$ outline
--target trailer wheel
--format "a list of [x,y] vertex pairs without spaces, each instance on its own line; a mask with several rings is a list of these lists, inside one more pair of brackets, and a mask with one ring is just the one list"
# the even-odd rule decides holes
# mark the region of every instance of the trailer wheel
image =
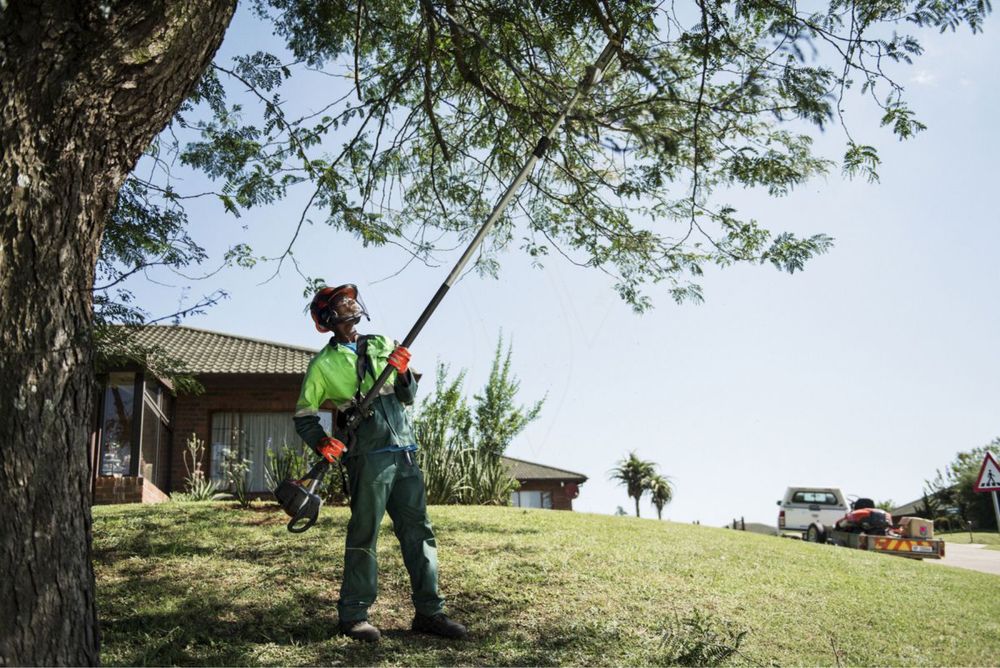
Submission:
[[825,527],[820,523],[813,523],[807,528],[806,539],[808,542],[819,543],[827,543],[827,533]]

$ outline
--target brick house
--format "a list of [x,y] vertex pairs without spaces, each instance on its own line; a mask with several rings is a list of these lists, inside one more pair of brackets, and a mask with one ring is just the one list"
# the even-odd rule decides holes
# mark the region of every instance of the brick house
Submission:
[[[218,479],[220,458],[242,429],[247,437],[242,445],[252,462],[252,488],[263,492],[263,448],[269,438],[274,445],[296,442],[291,416],[306,368],[315,351],[308,349],[181,326],[149,326],[136,335],[141,344],[161,347],[168,355],[184,361],[206,390],[201,395],[175,394],[167,383],[133,369],[120,369],[106,375],[91,445],[95,504],[165,500],[167,493],[182,490],[187,473],[185,463],[186,441],[193,433],[207,445],[201,468]],[[326,411],[323,420],[328,421],[332,412]]]
[[512,494],[511,505],[518,507],[547,508],[558,510],[572,510],[572,501],[579,495],[579,488],[587,479],[585,475],[508,457],[501,458],[509,468],[512,476],[521,483],[520,489]]
[[[200,466],[211,478],[220,479],[222,458],[234,448],[250,463],[250,491],[267,492],[264,471],[267,450],[299,442],[291,418],[306,368],[316,350],[184,326],[148,326],[136,334],[140,344],[162,348],[169,356],[183,360],[205,389],[201,395],[176,394],[170,384],[132,368],[115,369],[104,376],[90,444],[94,504],[165,501],[171,492],[183,490],[191,462],[185,458],[187,440],[194,434],[207,445]],[[584,476],[508,458],[513,475],[523,484],[512,500],[515,505],[569,509]],[[321,420],[328,431],[333,421],[333,406],[321,412]]]

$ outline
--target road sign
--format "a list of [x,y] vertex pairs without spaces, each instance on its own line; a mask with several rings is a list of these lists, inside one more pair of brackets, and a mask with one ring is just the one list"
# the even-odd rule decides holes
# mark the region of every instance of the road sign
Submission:
[[990,452],[987,452],[985,457],[976,483],[974,487],[974,491],[979,492],[992,492],[992,497],[998,532],[1000,532],[1000,499],[998,499],[998,491],[1000,491],[1000,466],[997,461]]
[[976,483],[973,491],[980,492],[1000,491],[1000,466],[997,461],[990,452],[987,452]]

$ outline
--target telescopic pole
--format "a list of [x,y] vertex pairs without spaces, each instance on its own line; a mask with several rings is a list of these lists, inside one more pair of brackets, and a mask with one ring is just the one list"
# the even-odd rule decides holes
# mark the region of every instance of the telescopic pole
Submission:
[[[536,163],[544,154],[561,125],[577,103],[601,78],[620,44],[617,39],[611,39],[593,65],[588,68],[585,76],[579,83],[572,97],[546,134],[541,137],[531,155],[514,180],[508,187],[449,275],[420,315],[401,345],[406,348],[411,345],[454,283],[472,256],[490,232],[516,192],[531,173]],[[353,424],[348,423],[348,429],[356,428],[366,414],[368,408],[392,373],[393,367],[387,365],[363,398],[352,418]]]

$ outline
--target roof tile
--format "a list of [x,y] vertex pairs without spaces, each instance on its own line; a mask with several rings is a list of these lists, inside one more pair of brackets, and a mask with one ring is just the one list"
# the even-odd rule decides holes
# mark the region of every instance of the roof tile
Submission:
[[304,374],[311,359],[317,351],[285,344],[216,332],[179,325],[171,326],[154,325],[142,327],[136,334],[137,341],[143,345],[160,347],[167,355],[184,361],[193,374],[234,374],[238,373],[267,374]]

